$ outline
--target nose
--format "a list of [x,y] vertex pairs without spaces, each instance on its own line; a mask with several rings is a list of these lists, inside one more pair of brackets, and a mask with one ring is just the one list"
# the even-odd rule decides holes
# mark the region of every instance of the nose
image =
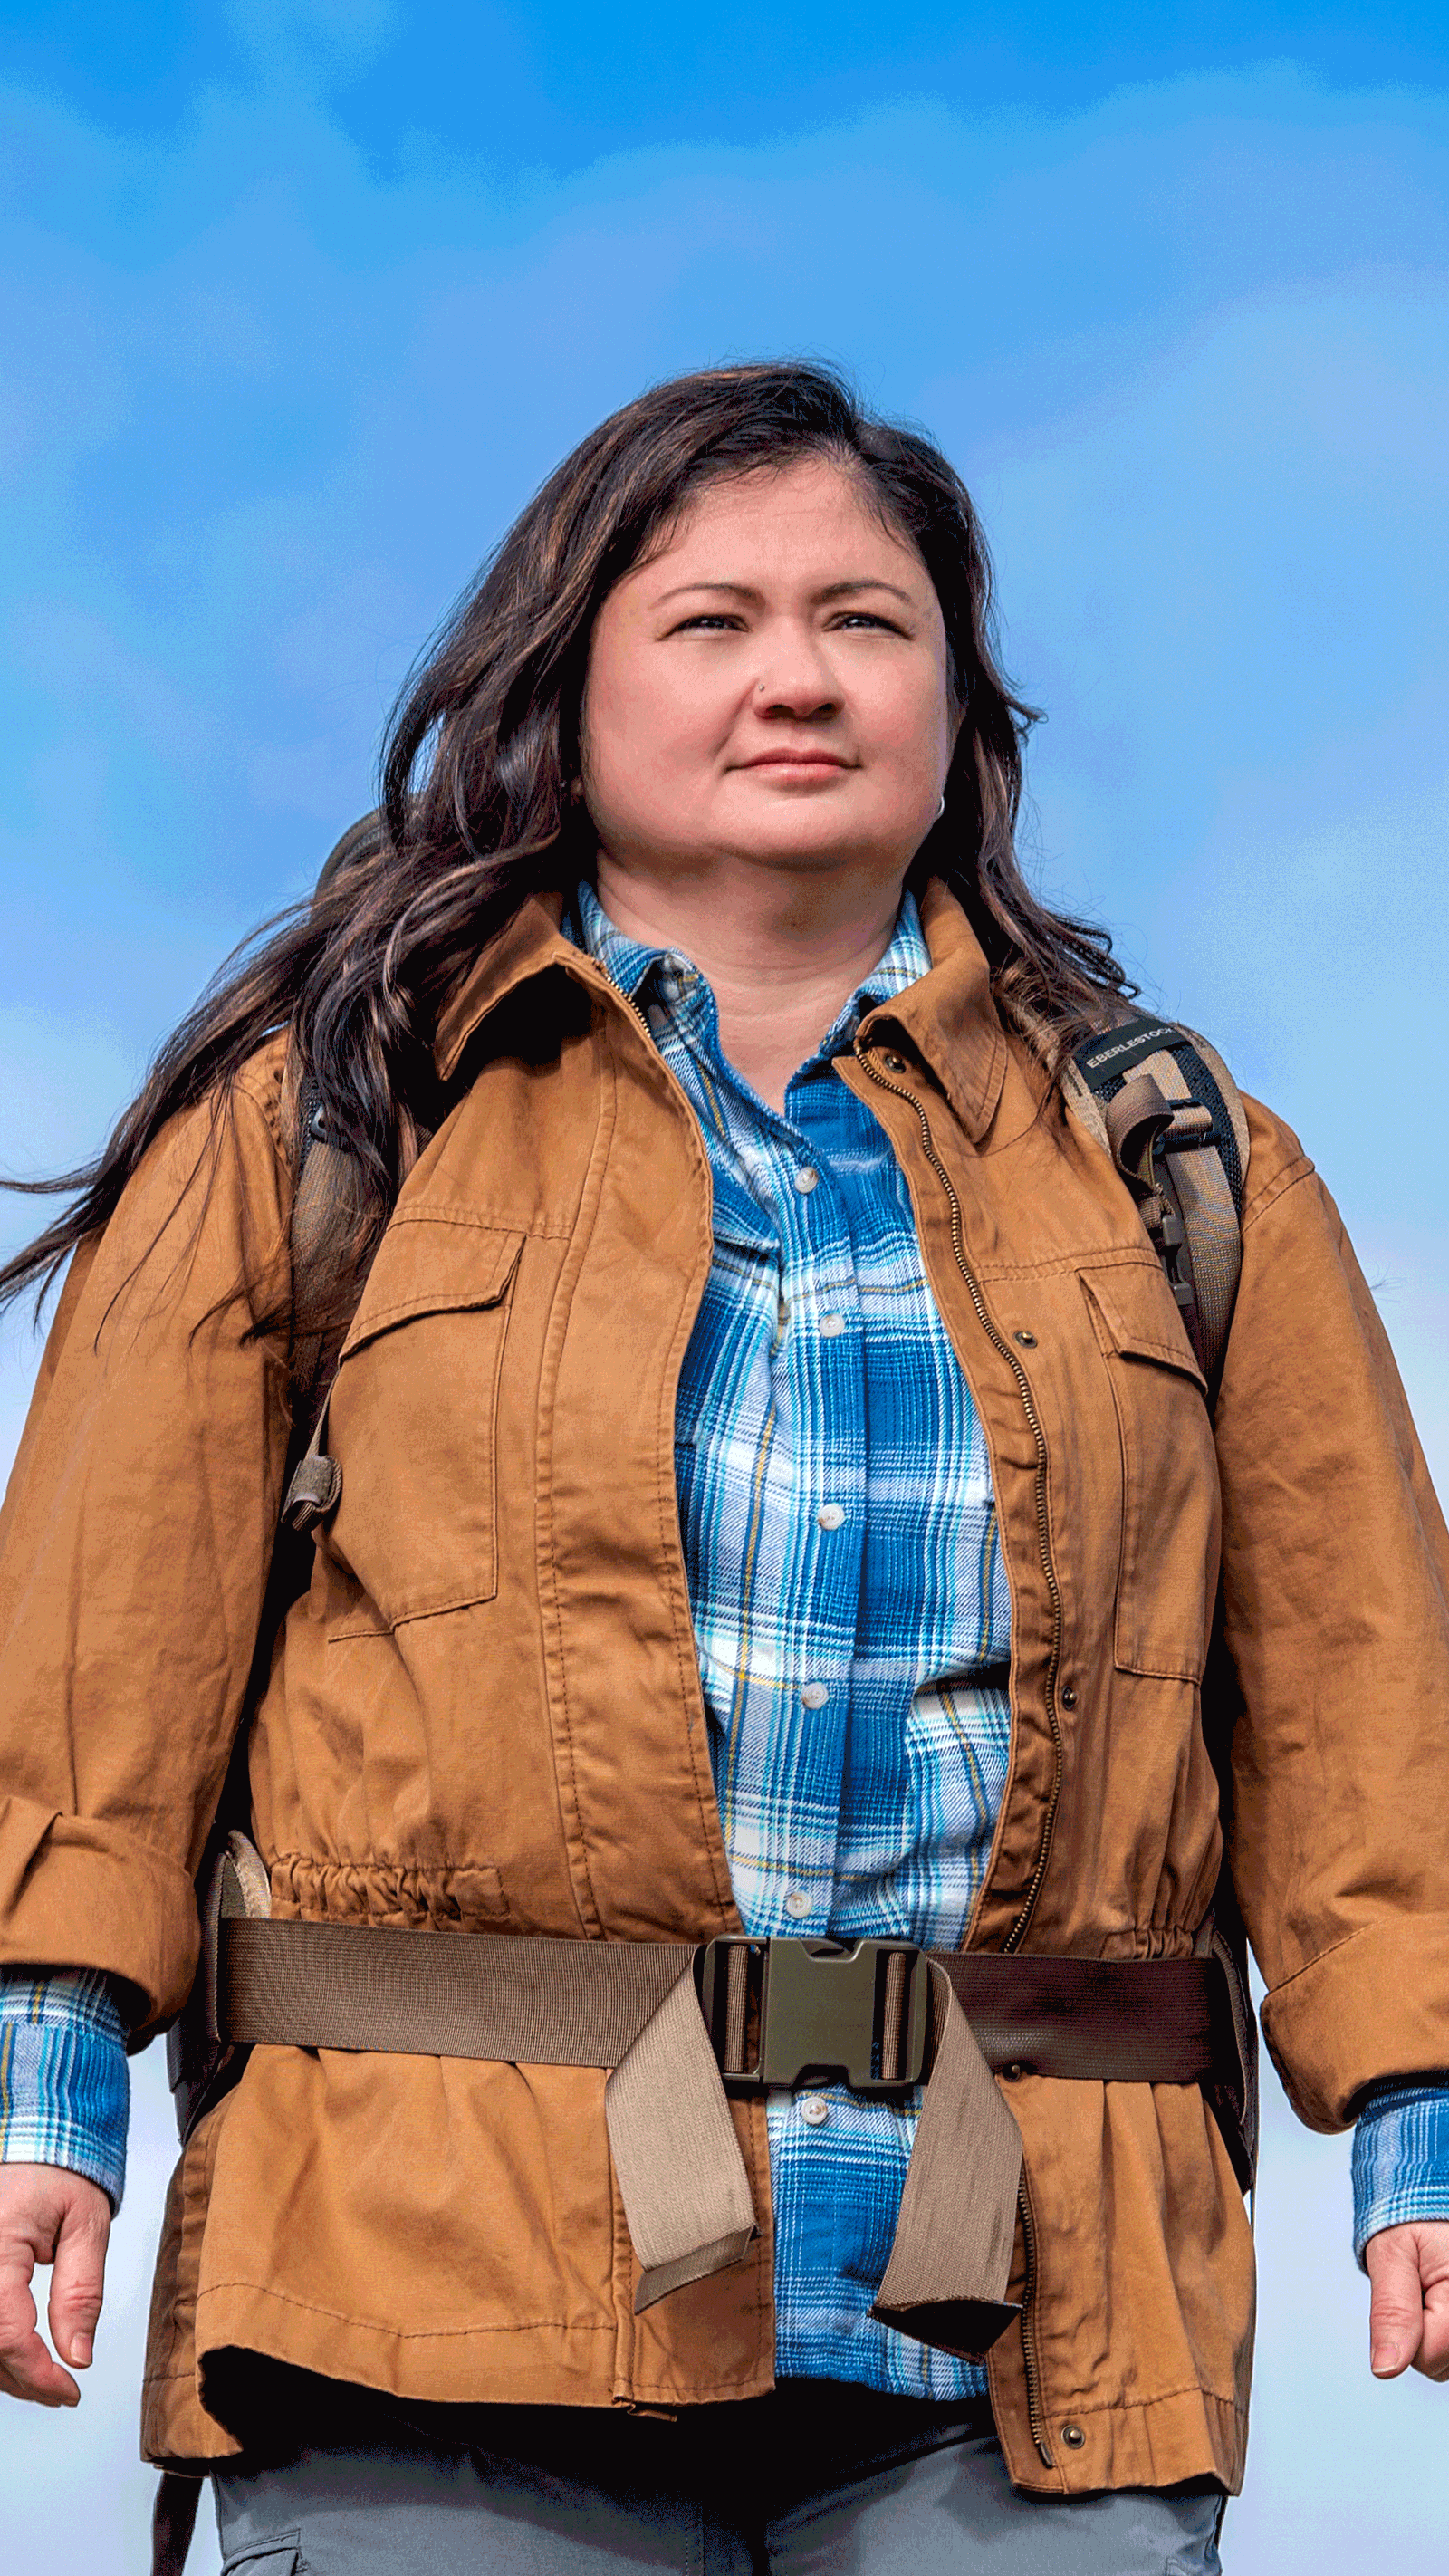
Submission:
[[840,693],[819,639],[804,622],[782,620],[765,631],[759,669],[752,699],[752,712],[764,719],[785,719],[797,722],[821,721],[840,711]]

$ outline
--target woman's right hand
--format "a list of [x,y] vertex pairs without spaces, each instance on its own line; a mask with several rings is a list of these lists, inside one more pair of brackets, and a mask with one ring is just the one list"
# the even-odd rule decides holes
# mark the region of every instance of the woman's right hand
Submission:
[[37,2266],[52,2265],[47,2324],[57,2353],[77,2370],[89,2367],[103,2295],[105,2259],[111,2222],[110,2200],[96,2184],[69,2170],[38,2163],[0,2164],[0,2392],[51,2407],[77,2405],[81,2393],[75,2380],[50,2353],[40,2335],[31,2279]]

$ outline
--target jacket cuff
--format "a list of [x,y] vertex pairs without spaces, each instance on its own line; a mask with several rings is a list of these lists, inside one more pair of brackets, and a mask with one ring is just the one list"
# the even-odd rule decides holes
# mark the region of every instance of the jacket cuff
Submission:
[[0,1968],[27,1966],[33,1975],[44,1968],[97,1970],[131,1991],[114,1998],[139,2039],[175,2017],[189,1994],[200,1944],[194,1883],[182,1867],[154,1846],[106,1821],[53,1811],[23,1797],[0,1798]]
[[129,2076],[121,2020],[105,1977],[85,1971],[33,1976],[12,1969],[0,1973],[0,2163],[40,2163],[81,2173],[105,2191],[115,2213],[120,2207],[124,2189],[129,2101]]
[[1449,2067],[1449,1915],[1407,1915],[1378,1922],[1342,1940],[1274,1990],[1262,2006],[1263,2035],[1296,2113],[1312,2129],[1329,2132],[1346,2128],[1362,2096],[1375,2084],[1421,2080],[1426,2072]]

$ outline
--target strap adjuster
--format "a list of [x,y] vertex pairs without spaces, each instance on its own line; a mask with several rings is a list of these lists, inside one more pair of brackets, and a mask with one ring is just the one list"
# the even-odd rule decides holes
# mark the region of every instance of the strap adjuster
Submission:
[[696,1953],[695,1972],[703,2015],[727,2088],[753,2092],[796,2085],[807,2075],[839,2079],[866,2097],[896,2092],[919,2083],[924,2072],[930,2020],[929,1972],[922,1950],[905,1940],[866,1938],[852,1943],[773,1936],[722,1935]]

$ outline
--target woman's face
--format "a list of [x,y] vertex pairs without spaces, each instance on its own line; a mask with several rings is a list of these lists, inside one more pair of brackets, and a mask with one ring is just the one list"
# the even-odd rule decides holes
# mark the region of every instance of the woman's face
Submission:
[[618,870],[676,877],[725,858],[799,871],[845,866],[900,879],[936,816],[959,718],[949,693],[946,635],[934,587],[915,546],[883,524],[854,473],[831,460],[811,458],[706,486],[667,543],[630,571],[605,599],[591,641],[582,718],[584,795],[605,856]]

